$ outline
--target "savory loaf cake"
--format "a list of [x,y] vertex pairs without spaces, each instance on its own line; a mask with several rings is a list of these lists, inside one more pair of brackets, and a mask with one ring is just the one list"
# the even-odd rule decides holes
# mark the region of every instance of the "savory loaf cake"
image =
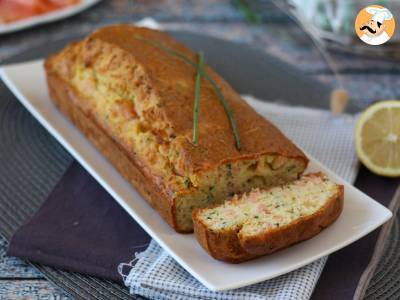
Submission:
[[294,182],[264,190],[256,189],[241,196],[237,196],[221,205],[210,208],[198,209],[193,212],[194,228],[197,239],[203,248],[214,258],[228,262],[237,263],[263,255],[268,254],[296,243],[313,237],[336,220],[342,211],[343,203],[343,186],[330,181],[323,173],[313,173],[303,176]]
[[228,196],[257,187],[263,188],[297,179],[306,167],[308,161],[304,154],[273,125],[255,112],[229,85],[207,65],[204,70],[215,83],[235,118],[240,139],[240,150],[237,146],[226,112],[220,102],[215,89],[209,81],[203,79],[201,83],[198,118],[197,143],[192,143],[194,94],[196,73],[197,55],[165,33],[158,31],[126,25],[117,25],[99,29],[81,41],[70,44],[64,49],[46,60],[45,65],[50,96],[53,101],[114,165],[120,172],[162,216],[165,220],[179,232],[193,232],[192,209],[223,202]]

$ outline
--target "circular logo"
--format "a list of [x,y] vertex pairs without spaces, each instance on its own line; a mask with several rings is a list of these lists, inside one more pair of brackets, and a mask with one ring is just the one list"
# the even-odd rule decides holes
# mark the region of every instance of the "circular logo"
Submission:
[[355,29],[356,33],[361,40],[365,43],[371,45],[380,45],[385,43],[393,36],[395,29],[395,21],[394,17],[390,11],[386,8],[382,6],[376,5],[371,5],[362,9],[358,14],[355,21]]

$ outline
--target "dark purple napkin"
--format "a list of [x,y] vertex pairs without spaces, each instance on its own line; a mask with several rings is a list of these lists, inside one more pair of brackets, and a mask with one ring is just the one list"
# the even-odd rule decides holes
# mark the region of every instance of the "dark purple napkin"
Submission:
[[130,261],[133,257],[134,253],[142,251],[146,248],[150,240],[149,236],[77,162],[73,162],[57,185],[39,210],[29,221],[19,228],[12,238],[8,250],[8,255],[15,256],[34,262],[59,268],[122,282],[122,278],[117,272],[118,263]]

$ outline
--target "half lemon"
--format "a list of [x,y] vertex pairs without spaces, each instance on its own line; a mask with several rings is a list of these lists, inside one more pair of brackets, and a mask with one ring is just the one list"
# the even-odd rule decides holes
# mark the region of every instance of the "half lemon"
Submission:
[[400,177],[400,100],[391,100],[389,101],[381,101],[367,108],[360,116],[355,127],[355,144],[358,157],[365,166],[373,172],[379,175],[391,177]]

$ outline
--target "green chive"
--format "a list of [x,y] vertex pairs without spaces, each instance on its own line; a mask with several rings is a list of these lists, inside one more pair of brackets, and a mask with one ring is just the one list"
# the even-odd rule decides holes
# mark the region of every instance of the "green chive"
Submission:
[[229,105],[226,101],[216,84],[208,75],[209,74],[205,73],[204,76],[210,83],[214,89],[222,105],[230,123],[231,128],[235,139],[236,147],[239,151],[241,149],[240,140],[240,139],[235,119],[231,110],[230,109]]
[[195,85],[194,106],[193,121],[193,143],[196,144],[197,142],[197,131],[199,103],[200,91],[201,83],[201,79],[203,75],[204,63],[204,55],[202,51],[200,51],[199,54],[199,62],[197,68],[196,78]]
[[246,22],[253,24],[257,24],[261,23],[261,19],[260,15],[259,15],[251,9],[247,2],[243,0],[234,0],[233,3],[236,7],[240,10],[244,17]]
[[[217,95],[218,98],[223,107],[229,121],[235,140],[236,149],[240,150],[241,148],[240,139],[235,119],[233,114],[228,104],[213,79],[204,71],[203,76],[212,86]],[[157,42],[151,41],[137,35],[133,36],[137,39],[159,48],[166,52],[179,58],[197,70],[197,64],[193,63],[191,60],[181,53],[174,50]]]

